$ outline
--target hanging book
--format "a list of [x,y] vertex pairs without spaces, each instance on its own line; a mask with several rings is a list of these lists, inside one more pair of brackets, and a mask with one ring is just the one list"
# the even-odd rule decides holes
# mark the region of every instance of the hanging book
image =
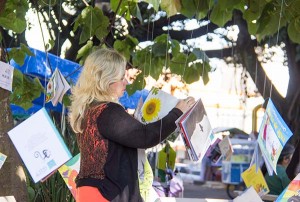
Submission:
[[285,189],[278,197],[275,202],[296,202],[300,201],[300,191],[299,193],[300,187],[300,172],[290,183]]
[[79,172],[80,166],[80,152],[66,163],[59,168],[58,170],[67,186],[71,192],[74,198],[76,199],[76,186],[75,179],[77,176]]
[[293,134],[284,121],[275,107],[270,98],[267,105],[267,106],[259,132],[258,138],[257,140],[263,156],[267,167],[269,175],[272,175],[273,171],[277,174],[276,169],[277,162],[281,152],[284,146],[288,140]]
[[266,182],[261,170],[260,169],[259,167],[258,170],[255,164],[254,164],[246,170],[241,174],[243,180],[248,188],[252,186],[258,194],[260,196],[266,195],[269,191],[269,189]]
[[62,138],[44,107],[24,121],[8,132],[8,134],[18,152],[22,159],[32,178],[35,183],[43,179],[58,169],[58,168],[72,157],[69,151]]
[[190,156],[193,161],[201,161],[206,152],[211,144],[209,137],[212,131],[212,129],[202,102],[200,98],[190,109],[179,118],[176,122],[184,137],[185,142],[187,149],[188,147],[188,152]]
[[7,156],[0,152],[0,169],[1,169],[7,157]]
[[53,106],[55,106],[59,103],[58,102],[62,103],[62,100],[64,95],[70,88],[69,84],[61,73],[57,67],[54,72],[47,85],[47,91],[46,98],[46,102],[52,102]]

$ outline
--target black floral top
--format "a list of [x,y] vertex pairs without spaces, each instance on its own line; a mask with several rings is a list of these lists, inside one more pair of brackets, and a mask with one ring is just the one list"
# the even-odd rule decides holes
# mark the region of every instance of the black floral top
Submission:
[[143,201],[140,195],[139,191],[137,169],[137,148],[149,148],[154,146],[164,139],[176,129],[175,122],[182,113],[179,109],[175,108],[170,111],[168,115],[161,120],[145,125],[141,123],[128,114],[121,105],[114,103],[103,103],[89,109],[86,115],[86,119],[84,122],[84,133],[76,135],[81,154],[80,171],[76,179],[77,187],[84,186],[90,186],[97,187],[103,196],[110,201],[130,201],[134,202]]

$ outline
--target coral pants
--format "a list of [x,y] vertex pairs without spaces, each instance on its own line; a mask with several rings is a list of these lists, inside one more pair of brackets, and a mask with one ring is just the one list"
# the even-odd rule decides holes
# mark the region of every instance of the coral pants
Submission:
[[108,200],[103,197],[97,188],[89,186],[82,186],[77,188],[76,198],[76,202],[108,202]]

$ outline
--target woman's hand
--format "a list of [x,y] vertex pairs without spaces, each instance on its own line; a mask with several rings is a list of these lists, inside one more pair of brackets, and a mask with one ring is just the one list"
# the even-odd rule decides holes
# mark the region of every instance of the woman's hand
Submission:
[[184,113],[191,107],[192,107],[195,102],[195,99],[192,97],[186,97],[188,98],[179,101],[175,107],[182,111]]

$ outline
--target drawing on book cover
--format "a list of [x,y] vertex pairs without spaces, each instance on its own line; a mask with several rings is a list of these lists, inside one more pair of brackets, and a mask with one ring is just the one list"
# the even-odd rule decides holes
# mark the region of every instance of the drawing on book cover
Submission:
[[188,149],[190,149],[189,153],[192,160],[197,161],[201,161],[206,152],[211,144],[209,137],[212,131],[212,129],[202,101],[199,98],[192,108],[182,115],[176,122],[180,129],[184,137],[185,142]]
[[273,174],[273,170],[277,174],[276,169],[277,161],[284,146],[288,140],[292,135],[291,131],[283,120],[281,116],[275,107],[270,98],[262,121],[262,123],[259,132],[258,139],[258,143],[264,158],[266,162],[269,174]]
[[79,172],[80,166],[80,152],[66,163],[59,168],[58,170],[67,186],[71,192],[74,198],[76,199],[76,186],[75,179]]
[[149,123],[154,122],[162,118],[168,114],[176,105],[178,101],[179,100],[175,97],[161,90],[156,88],[152,88],[147,97],[138,115],[137,119],[143,123]]
[[278,197],[275,202],[296,202],[300,201],[300,172],[290,183],[286,188]]

